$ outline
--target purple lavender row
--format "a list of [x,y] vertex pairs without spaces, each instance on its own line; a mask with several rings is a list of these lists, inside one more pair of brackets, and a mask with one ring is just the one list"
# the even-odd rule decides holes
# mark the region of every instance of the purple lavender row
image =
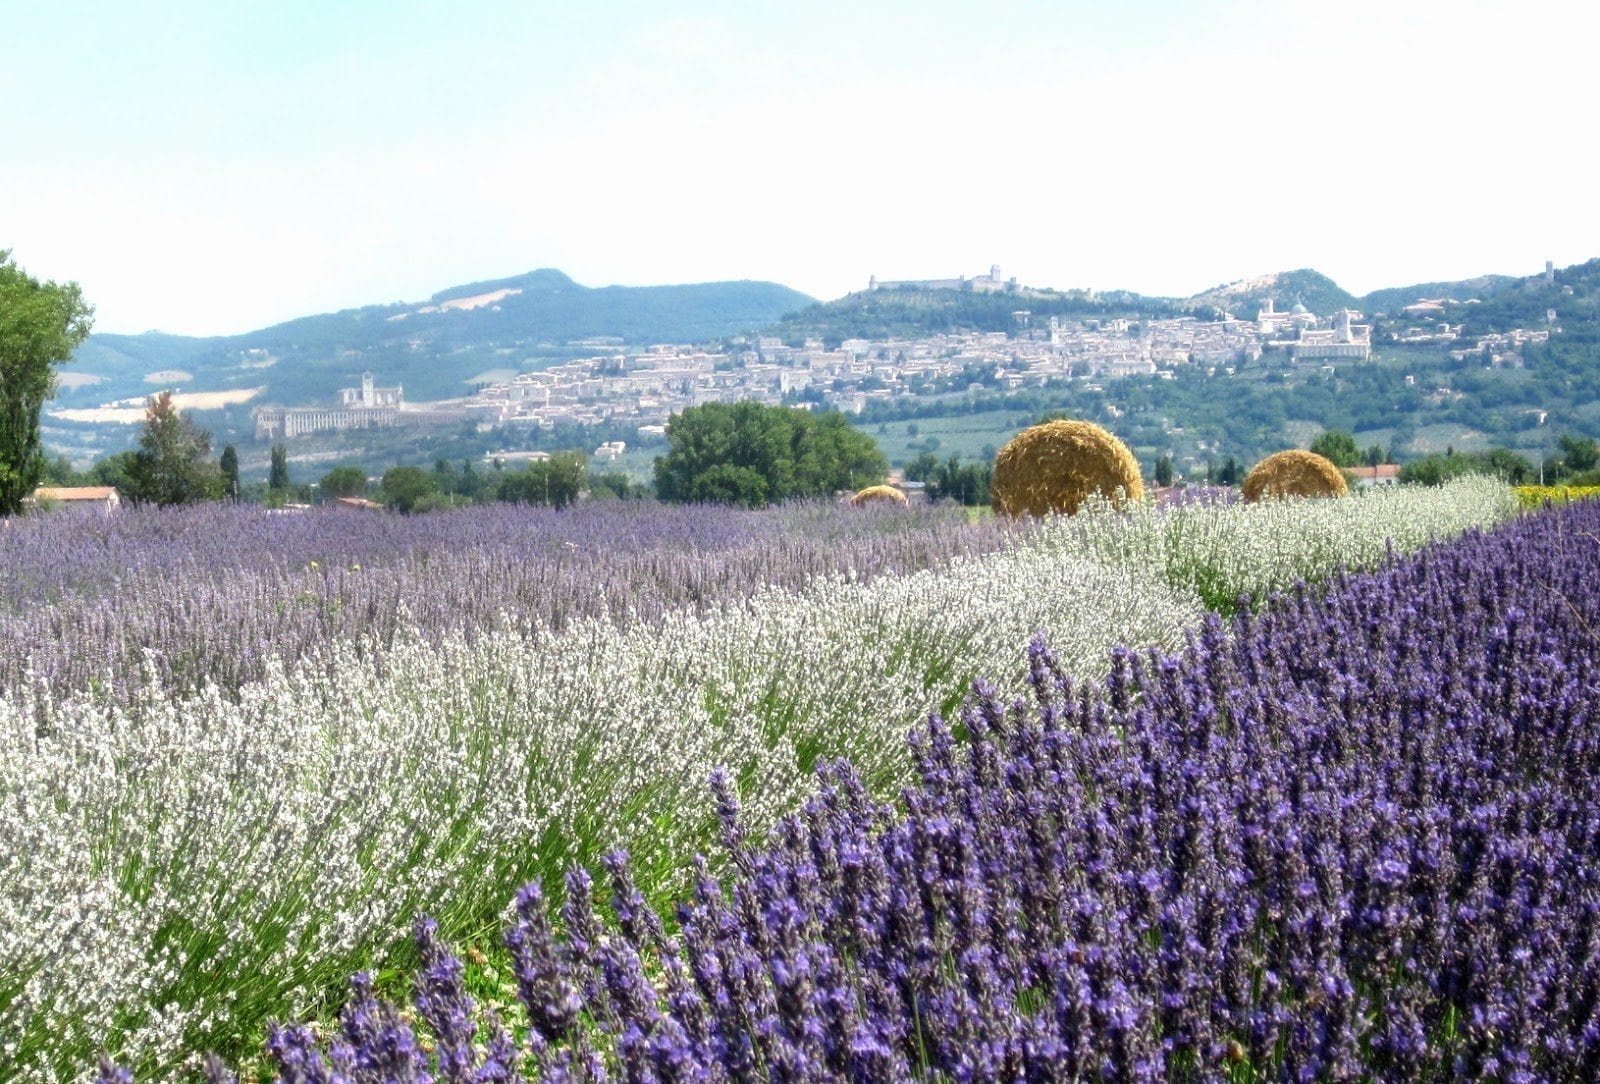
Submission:
[[1210,619],[1180,656],[1122,654],[1103,688],[1072,687],[1041,642],[1031,650],[1035,704],[1003,704],[982,688],[954,728],[935,719],[914,741],[920,781],[895,808],[873,800],[846,763],[829,766],[819,795],[762,849],[742,838],[736,797],[720,778],[722,830],[736,871],[724,886],[705,871],[670,934],[634,886],[624,855],[610,861],[611,906],[599,908],[585,872],[568,876],[558,937],[537,885],[522,892],[508,939],[526,1022],[480,1024],[457,961],[420,925],[419,1034],[358,979],[340,1036],[325,1046],[306,1028],[280,1028],[269,1043],[282,1082],[468,1080],[773,1081],[1347,1079],[1589,1080],[1600,1075],[1600,685],[1600,507],[1572,506],[1436,547],[1383,573],[1348,577],[1325,599],[1303,591],[1254,618]]
[[330,510],[279,516],[260,509],[217,504],[185,509],[131,510],[103,519],[51,515],[5,523],[0,542],[0,690],[31,679],[59,691],[96,685],[119,697],[142,681],[147,663],[166,688],[189,688],[208,678],[228,690],[260,677],[269,658],[299,659],[335,638],[387,643],[400,628],[482,631],[508,619],[556,628],[583,617],[652,621],[668,608],[710,608],[770,584],[798,588],[818,576],[846,574],[862,578],[945,565],[953,558],[995,551],[1016,528],[993,521],[971,525],[959,510],[878,510],[802,504],[763,512],[597,501],[562,511],[505,505],[410,517]]

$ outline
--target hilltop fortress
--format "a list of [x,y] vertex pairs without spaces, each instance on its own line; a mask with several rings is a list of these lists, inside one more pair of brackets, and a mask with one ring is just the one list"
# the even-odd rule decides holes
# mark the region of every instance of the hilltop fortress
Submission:
[[1008,280],[1002,280],[1000,265],[991,265],[989,274],[970,278],[963,277],[956,279],[879,281],[875,275],[869,278],[868,290],[889,289],[950,290],[983,293],[1014,292],[1019,288],[1015,277]]

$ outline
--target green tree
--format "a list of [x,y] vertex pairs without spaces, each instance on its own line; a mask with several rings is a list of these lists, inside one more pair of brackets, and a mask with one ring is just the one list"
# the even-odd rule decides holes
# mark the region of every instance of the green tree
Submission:
[[958,456],[951,456],[947,461],[939,465],[927,480],[927,494],[930,500],[951,500],[967,506],[987,506],[990,502],[993,467],[988,463],[975,463],[963,465]]
[[596,476],[590,483],[591,493],[597,497],[637,500],[648,496],[648,486],[634,483],[627,474],[620,471],[612,471]]
[[1399,473],[1399,480],[1404,483],[1431,485],[1439,485],[1470,474],[1479,474],[1497,477],[1514,485],[1526,484],[1535,477],[1535,467],[1525,458],[1507,449],[1499,448],[1480,453],[1457,454],[1452,447],[1443,455],[1430,455],[1402,466]]
[[366,493],[368,481],[365,471],[358,467],[346,465],[334,468],[325,474],[319,483],[319,489],[327,498],[350,497],[362,497]]
[[1309,450],[1326,458],[1337,466],[1344,468],[1359,466],[1362,460],[1362,454],[1353,435],[1341,429],[1328,429],[1314,440]]
[[134,491],[134,464],[137,451],[125,451],[107,457],[94,463],[87,472],[92,484],[116,487],[120,492],[131,497]]
[[162,392],[147,403],[145,427],[128,468],[131,499],[164,507],[220,498],[224,493],[221,468],[209,460],[211,441],[210,434],[180,412],[173,403],[171,392]]
[[238,456],[234,446],[230,444],[225,446],[221,455],[219,465],[224,485],[224,493],[228,498],[237,500],[240,492],[240,481]]
[[1600,458],[1600,447],[1594,439],[1575,437],[1569,434],[1563,434],[1559,439],[1559,446],[1562,451],[1566,467],[1572,472],[1582,472],[1594,470]]
[[439,491],[438,479],[432,472],[414,466],[397,466],[386,471],[382,477],[381,492],[385,503],[403,513],[428,510]]
[[882,480],[888,464],[872,437],[855,429],[836,410],[821,413],[744,401],[737,403],[710,403],[687,409],[668,423],[669,452],[655,461],[657,496],[666,501],[705,501],[756,506],[797,497],[827,496],[842,490],[852,490]]
[[291,484],[286,448],[283,443],[275,443],[271,448],[268,484],[269,491],[282,492],[288,490]]
[[924,451],[906,465],[904,472],[905,478],[910,481],[928,482],[940,468],[940,461],[932,452]]
[[55,486],[72,486],[81,484],[80,476],[69,459],[64,454],[46,462],[40,479],[40,483]]
[[502,501],[549,506],[562,509],[575,502],[582,492],[587,472],[587,458],[580,450],[556,453],[546,460],[532,462],[523,470],[506,472],[499,477],[495,495]]
[[1166,487],[1171,485],[1173,480],[1173,465],[1170,457],[1164,454],[1156,458],[1154,470],[1154,478],[1157,486]]
[[54,393],[56,386],[54,366],[67,361],[89,332],[94,310],[83,301],[78,284],[35,280],[13,262],[9,250],[0,249],[0,517],[16,514],[39,483],[45,464],[38,423],[43,405]]

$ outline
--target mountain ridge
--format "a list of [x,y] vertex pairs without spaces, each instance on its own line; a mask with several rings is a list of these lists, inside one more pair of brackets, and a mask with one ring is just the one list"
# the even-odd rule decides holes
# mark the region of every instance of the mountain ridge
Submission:
[[[162,389],[146,380],[151,371],[182,371],[191,377],[192,390],[220,392],[267,383],[259,402],[292,405],[326,402],[368,370],[379,372],[382,382],[405,385],[408,399],[423,401],[467,395],[469,376],[485,368],[511,364],[533,367],[570,356],[576,341],[604,336],[635,343],[700,341],[753,331],[813,298],[779,284],[751,280],[647,287],[584,287],[556,269],[542,268],[517,276],[446,287],[420,302],[376,304],[299,317],[235,335],[195,337],[160,332],[92,335],[76,354],[55,407],[71,407],[146,395]],[[460,303],[486,297],[483,304]]]

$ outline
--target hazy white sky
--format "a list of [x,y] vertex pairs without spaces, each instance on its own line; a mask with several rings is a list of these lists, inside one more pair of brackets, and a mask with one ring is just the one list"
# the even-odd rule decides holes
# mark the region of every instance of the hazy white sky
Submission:
[[991,262],[1028,284],[1183,295],[1263,272],[1313,266],[1352,291],[1491,272],[1526,273],[1600,256],[1594,68],[1600,18],[1593,3],[1354,0],[1333,4],[1160,0],[677,2],[482,0],[478,3],[0,1],[0,245],[34,275],[81,282],[104,331],[236,332],[319,311],[422,297],[447,286],[556,266],[587,286],[768,278],[826,299],[863,287],[867,280],[985,273]]

